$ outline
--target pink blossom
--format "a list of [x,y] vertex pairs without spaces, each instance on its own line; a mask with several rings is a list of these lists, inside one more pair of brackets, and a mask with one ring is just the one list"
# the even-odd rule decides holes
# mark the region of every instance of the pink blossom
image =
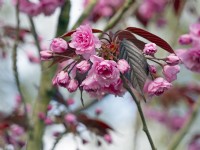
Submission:
[[77,120],[76,116],[74,114],[68,113],[69,114],[65,115],[65,118],[64,118],[66,122],[67,123],[71,124],[75,124]]
[[77,70],[81,73],[86,73],[90,67],[90,63],[88,61],[84,60],[82,61],[76,65]]
[[165,77],[165,79],[169,82],[171,82],[177,79],[177,73],[181,72],[180,71],[180,66],[178,65],[173,66],[165,65],[163,69],[163,73]]
[[50,103],[47,107],[47,109],[48,111],[52,109],[53,107]]
[[164,79],[160,77],[157,78],[153,81],[147,82],[145,86],[144,87],[144,92],[148,93],[150,96],[154,96],[154,95],[158,96],[160,95],[165,91],[169,89],[169,88],[173,85]]
[[79,85],[77,80],[75,79],[71,79],[69,82],[69,83],[67,87],[68,91],[71,92],[75,92],[77,90],[78,86]]
[[98,108],[95,109],[95,114],[98,115],[100,115],[102,113],[102,109]]
[[172,115],[169,119],[169,126],[172,130],[176,131],[182,128],[184,124],[187,119],[187,116],[183,116],[175,115],[173,117]]
[[122,59],[120,59],[117,63],[117,67],[122,74],[126,73],[130,68],[130,66],[126,60]]
[[197,134],[194,136],[193,137],[190,142],[188,148],[188,150],[199,150],[200,148],[200,141],[199,143],[200,139],[200,135],[198,134]]
[[49,60],[53,58],[53,56],[52,52],[47,50],[42,50],[44,51],[40,51],[41,59],[42,60]]
[[36,63],[40,63],[40,59],[38,57],[34,56],[34,54],[30,51],[28,51],[27,54],[28,58],[30,62],[38,64]]
[[57,84],[63,87],[67,87],[69,83],[69,76],[67,72],[61,71],[62,72],[58,73],[56,78],[57,80]]
[[54,52],[58,53],[62,53],[66,51],[68,47],[68,46],[67,42],[63,39],[61,38],[54,38],[50,46],[50,49]]
[[198,48],[196,49],[192,49],[185,51],[181,50],[183,51],[178,51],[177,55],[178,55],[183,63],[186,67],[187,68],[192,71],[200,73],[200,49]]
[[48,118],[45,118],[44,122],[46,125],[50,125],[53,124],[53,120],[51,118],[47,117]]
[[177,55],[173,54],[169,54],[171,55],[167,56],[166,61],[167,64],[170,65],[175,65],[179,64],[180,60],[180,59]]
[[38,115],[39,119],[44,120],[46,117],[45,113],[43,112],[39,112]]
[[100,40],[96,37],[94,36],[92,32],[92,28],[87,24],[88,25],[82,25],[78,28],[75,30],[77,31],[72,34],[72,40],[70,44],[69,42],[69,46],[76,49],[76,54],[80,54],[81,55],[86,59],[88,59],[90,56],[95,54],[95,48],[100,48],[101,46]]
[[157,48],[155,43],[147,43],[149,44],[145,44],[145,46],[143,50],[144,54],[154,56],[154,55],[157,51]]
[[74,99],[70,98],[69,99],[68,98],[66,102],[68,106],[73,105],[75,103]]
[[[20,3],[19,8],[20,11],[25,13],[30,16],[36,16],[41,13],[41,8],[40,3],[36,3],[30,2],[26,0],[19,0],[19,5]],[[17,4],[17,2],[18,1],[14,0],[14,3]]]
[[200,23],[195,23],[191,25],[190,24],[189,30],[190,28],[190,34],[197,37],[200,37]]
[[111,60],[105,60],[101,57],[99,57],[95,55],[94,55],[90,57],[91,62],[93,63],[91,69],[90,69],[86,78],[81,84],[81,85],[85,91],[89,92],[90,94],[94,94],[97,96],[101,96],[105,94],[106,93],[111,93],[117,95],[121,95],[123,92],[123,87],[122,82],[120,78],[120,72],[118,68],[117,67],[117,63]]
[[3,5],[4,1],[2,0],[0,0],[0,7]]
[[192,39],[191,35],[189,34],[183,34],[185,35],[181,35],[179,38],[179,43],[183,45],[191,44],[193,40]]
[[98,60],[102,58],[98,58],[98,56],[94,56],[90,58],[90,59],[93,64],[92,68],[89,73],[89,74],[94,73],[96,76],[96,78],[100,85],[104,86],[108,86],[112,83],[116,83],[120,77],[120,73],[118,68],[117,67],[117,63],[115,61],[109,60],[104,60],[103,57],[101,61]]
[[47,16],[51,15],[52,14],[53,14],[57,7],[57,1],[55,0],[41,0],[41,4],[42,12]]
[[143,19],[150,20],[148,19],[152,18],[152,16],[153,16],[155,11],[152,4],[147,2],[143,2],[145,3],[141,3],[143,4],[139,7],[138,12],[142,18],[145,18]]
[[104,135],[104,139],[107,143],[111,144],[109,143],[112,143],[112,138],[110,134],[106,134]]
[[149,65],[149,71],[154,74],[158,73],[157,72],[157,70],[155,66],[153,65]]
[[90,93],[93,92],[97,92],[97,89],[98,91],[101,87],[98,82],[96,78],[96,75],[95,74],[91,74],[87,76],[85,80],[84,79],[82,83],[81,84],[81,85],[85,91],[90,92]]
[[20,136],[24,134],[26,132],[24,130],[21,126],[14,124],[10,127],[12,132],[13,136]]

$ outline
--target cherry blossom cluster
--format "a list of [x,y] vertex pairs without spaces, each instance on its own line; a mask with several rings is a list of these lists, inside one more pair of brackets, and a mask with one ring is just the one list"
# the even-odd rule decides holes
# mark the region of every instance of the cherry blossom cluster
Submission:
[[[172,87],[172,82],[176,80],[177,79],[177,75],[180,71],[180,66],[178,65],[180,61],[179,57],[177,55],[173,54],[168,55],[166,58],[158,58],[154,55],[157,51],[157,47],[155,43],[147,43],[144,48],[143,51],[144,54],[147,59],[155,63],[159,64],[162,68],[162,73],[164,77],[164,78],[157,75],[157,70],[155,65],[149,65],[149,69],[150,73],[153,78],[153,80],[147,80],[147,81],[144,87],[144,91],[150,96],[154,96],[154,95],[158,96],[162,94],[163,94],[164,91],[170,89],[168,88]],[[159,62],[161,61],[165,63],[163,63]]]
[[[117,11],[119,7],[123,4],[124,0],[98,0],[98,1],[91,14],[89,17],[89,20],[94,21],[94,22],[98,20],[101,17],[110,17]],[[89,4],[89,0],[84,0],[84,7],[85,7]]]
[[190,45],[189,48],[185,49],[180,49],[176,51],[177,54],[180,58],[182,62],[185,66],[188,69],[194,72],[200,73],[200,22],[198,22],[191,25],[190,25],[189,29],[189,33],[185,34],[180,36],[179,41],[180,44],[183,45]]
[[[32,2],[27,0],[19,0],[19,9],[21,12],[25,13],[30,16],[36,16],[43,13],[45,16],[49,16],[55,12],[56,8],[57,8],[63,5],[64,4],[64,0],[41,0],[37,3]],[[16,5],[18,1],[18,0],[13,0],[13,3]]]
[[87,23],[86,25],[82,25],[72,32],[70,36],[72,38],[68,42],[62,38],[54,38],[50,46],[50,50],[40,52],[42,60],[52,60],[62,62],[62,68],[56,75],[53,79],[53,84],[59,86],[66,88],[70,92],[75,92],[78,88],[87,92],[92,95],[100,97],[105,94],[109,93],[117,95],[122,95],[124,92],[123,84],[120,75],[125,73],[131,68],[125,59],[115,60],[112,55],[110,51],[110,47],[116,48],[113,43],[104,39],[100,40],[94,35],[91,27]]

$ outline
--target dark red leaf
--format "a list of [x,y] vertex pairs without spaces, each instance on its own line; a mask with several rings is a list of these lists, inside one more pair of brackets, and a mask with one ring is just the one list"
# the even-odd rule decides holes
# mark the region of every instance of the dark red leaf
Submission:
[[97,133],[96,134],[103,136],[104,135],[108,133],[108,130],[112,130],[114,129],[102,121],[97,119],[93,119],[89,118],[85,115],[83,114],[79,114],[81,115],[77,116],[79,122],[83,123],[88,129],[92,129],[90,130]]
[[137,39],[130,31],[124,30],[120,30],[122,31],[118,31],[115,36],[115,38],[117,38],[122,41],[125,39],[132,42],[133,44],[141,50],[143,50],[146,43],[142,41]]
[[171,47],[166,41],[159,37],[147,31],[140,28],[133,27],[129,27],[125,29],[127,30],[144,38],[156,44],[165,50],[170,53],[174,53],[174,51]]

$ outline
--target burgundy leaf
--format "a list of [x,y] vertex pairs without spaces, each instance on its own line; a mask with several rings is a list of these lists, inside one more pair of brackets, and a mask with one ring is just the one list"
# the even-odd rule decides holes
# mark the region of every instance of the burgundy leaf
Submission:
[[114,129],[102,121],[101,120],[88,118],[86,115],[82,114],[78,116],[77,117],[79,121],[79,122],[83,123],[86,127],[97,134],[102,136],[108,133],[108,130],[112,130]]
[[123,41],[125,39],[130,41],[142,51],[143,50],[146,43],[138,39],[129,31],[125,30],[120,30],[122,31],[118,31],[115,36],[115,38],[117,38],[121,41]]
[[156,44],[165,50],[170,53],[174,53],[174,51],[171,47],[166,41],[159,37],[147,31],[140,28],[133,27],[129,27],[125,29],[127,30],[144,38]]

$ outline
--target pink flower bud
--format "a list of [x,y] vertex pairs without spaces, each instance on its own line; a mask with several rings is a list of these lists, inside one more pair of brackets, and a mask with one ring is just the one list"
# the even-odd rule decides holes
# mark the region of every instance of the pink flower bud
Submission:
[[147,43],[149,44],[145,44],[145,46],[143,50],[144,54],[153,56],[157,51],[157,48],[155,43]]
[[155,66],[154,65],[150,65],[149,67],[149,71],[154,74],[158,73],[157,72],[157,70]]
[[53,58],[53,55],[51,51],[43,50],[45,51],[41,51],[40,53],[41,57],[41,60],[49,60]]
[[35,64],[40,63],[40,59],[38,57],[34,56],[34,54],[30,51],[28,52],[27,53],[28,58],[31,63],[37,63]]
[[170,88],[171,88],[172,84],[167,81],[164,79],[160,77],[156,78],[154,81],[150,81],[146,82],[145,86],[144,87],[144,93],[145,91],[148,95],[149,93],[149,96],[154,96],[154,95],[158,96],[160,95]]
[[111,144],[112,142],[112,138],[110,134],[106,134],[104,135],[104,139],[107,143]]
[[75,103],[74,100],[75,99],[69,98],[69,100],[68,98],[66,102],[68,106],[73,105]]
[[189,34],[185,34],[181,36],[180,35],[179,42],[180,44],[184,45],[191,44],[192,43],[192,39],[190,35]]
[[174,54],[170,54],[168,57],[167,55],[166,62],[168,65],[175,65],[179,64],[180,60],[180,58]]
[[117,67],[122,74],[126,73],[130,68],[130,67],[127,61],[123,59],[120,59],[117,63]]
[[56,130],[53,134],[54,137],[59,137],[61,134],[61,132],[57,131]]
[[77,80],[73,79],[71,79],[67,87],[68,91],[71,92],[75,92],[77,90],[78,86],[79,85]]
[[47,107],[47,109],[48,111],[52,109],[53,107],[50,103]]
[[38,115],[39,119],[44,120],[46,117],[44,112],[39,112]]
[[57,81],[58,85],[62,86],[63,87],[67,87],[67,86],[69,83],[69,76],[67,72],[61,71],[61,72],[57,74]]
[[87,72],[90,67],[90,63],[88,61],[84,60],[82,61],[76,65],[77,70],[81,73],[83,73]]
[[77,120],[76,116],[74,114],[70,114],[70,113],[64,116],[66,117],[64,118],[66,122],[67,123],[71,124],[75,124]]
[[15,125],[15,124],[11,126],[11,130],[14,136],[20,136],[25,133],[24,129],[18,125]]
[[45,118],[44,122],[46,125],[50,125],[53,124],[53,120],[51,118],[47,117],[48,118]]
[[95,114],[97,115],[100,115],[102,113],[102,109],[98,108],[95,110]]
[[68,45],[66,41],[64,39],[60,38],[55,38],[54,40],[53,38],[52,44],[51,42],[50,48],[53,52],[60,53],[62,53],[66,51],[68,47]]
[[168,82],[171,82],[177,79],[177,73],[181,72],[180,71],[180,66],[177,65],[173,66],[165,65],[163,69],[163,73],[165,77]]

